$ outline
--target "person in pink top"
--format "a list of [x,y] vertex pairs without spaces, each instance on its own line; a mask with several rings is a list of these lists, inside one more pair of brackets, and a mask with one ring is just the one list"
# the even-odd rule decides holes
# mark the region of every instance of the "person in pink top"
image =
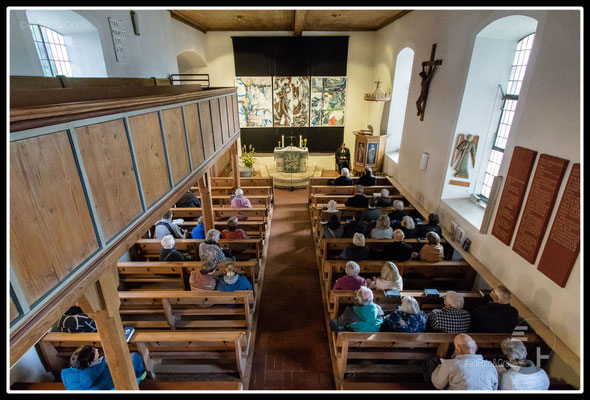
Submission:
[[358,275],[360,271],[360,267],[357,263],[353,261],[349,261],[346,265],[345,269],[346,271],[346,275],[336,280],[333,290],[358,290],[362,286],[367,286],[366,280]]
[[234,197],[231,201],[231,207],[234,208],[252,208],[252,206],[249,200],[245,197],[242,189],[238,188],[235,193]]
[[190,286],[192,291],[207,290],[215,290],[217,284],[217,280],[215,276],[215,272],[217,271],[216,261],[204,261],[200,270],[196,270],[196,269],[192,271],[189,280]]

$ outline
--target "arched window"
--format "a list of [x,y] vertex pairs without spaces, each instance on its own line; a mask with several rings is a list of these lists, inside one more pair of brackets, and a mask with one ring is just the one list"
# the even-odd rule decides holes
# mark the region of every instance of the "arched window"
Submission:
[[414,55],[414,51],[410,48],[404,48],[398,55],[396,61],[396,66],[393,83],[392,96],[389,113],[387,129],[388,136],[386,144],[386,153],[399,152],[401,144],[409,89]]
[[37,51],[45,76],[52,77],[59,75],[71,77],[72,73],[69,59],[63,36],[59,33],[44,26],[36,24],[30,24],[30,26]]

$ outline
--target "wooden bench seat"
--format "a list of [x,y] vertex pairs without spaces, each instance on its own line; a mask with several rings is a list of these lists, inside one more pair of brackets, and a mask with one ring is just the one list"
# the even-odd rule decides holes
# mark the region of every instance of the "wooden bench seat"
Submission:
[[[337,177],[312,176],[310,179],[309,186],[327,185],[327,182],[332,179],[336,179]],[[391,181],[385,176],[379,175],[375,175],[376,185],[391,185]],[[356,186],[359,177],[357,176],[350,176]]]
[[[219,244],[222,248],[226,246],[231,249],[241,250],[243,256],[260,261],[262,257],[263,247],[263,238],[252,238],[250,239],[220,239]],[[160,239],[139,239],[131,248],[132,261],[158,261],[162,247]],[[199,244],[205,241],[204,239],[175,239],[175,246],[178,251],[192,253],[197,259]]]
[[[247,233],[249,237],[264,238],[266,237],[266,233],[267,223],[262,220],[249,220],[243,220],[238,222],[237,228],[242,229]],[[197,220],[188,220],[179,225],[179,226],[192,232],[192,229],[198,225]],[[227,220],[218,220],[214,222],[214,227],[220,231],[220,232],[227,228]],[[151,237],[155,236],[154,231],[156,230],[152,229]]]
[[[139,389],[144,390],[184,391],[228,391],[243,390],[243,384],[238,381],[233,382],[213,381],[180,381],[176,382],[170,381],[161,381],[145,379],[139,382]],[[15,391],[20,390],[45,391],[51,391],[66,390],[63,382],[17,382],[12,385],[10,389]]]
[[[260,195],[268,196],[272,201],[273,187],[271,186],[245,186],[240,188],[243,190],[244,196],[248,198],[249,196]],[[231,184],[227,186],[211,186],[211,195],[222,195],[227,196],[235,194],[235,190]],[[196,194],[199,193],[199,188],[196,186],[190,188],[190,191]]]
[[[247,197],[253,207],[265,207],[267,208],[271,206],[271,197],[264,195],[252,195]],[[211,196],[213,207],[231,207],[231,203],[232,197],[229,195],[213,195]],[[202,197],[197,192],[196,197],[200,199]]]
[[[311,202],[310,206],[314,207],[317,206],[327,205],[330,200],[334,200],[338,205],[344,205],[348,199],[354,195],[354,192],[350,193],[337,193],[333,194],[329,193],[320,193],[310,194]],[[402,195],[396,195],[394,196],[389,196],[394,200],[398,200],[403,201],[405,206],[409,206],[409,204]],[[368,199],[373,198],[372,194],[365,193],[364,196]]]
[[[137,330],[128,343],[130,352],[137,352],[142,356],[146,370],[151,379],[156,379],[159,373],[176,375],[191,374],[194,380],[204,380],[211,379],[212,375],[225,377],[222,379],[213,379],[233,382],[242,381],[245,375],[245,367],[248,331],[244,330],[204,331],[190,331],[172,330],[148,331]],[[49,332],[40,340],[39,345],[41,356],[45,364],[56,377],[60,376],[60,371],[68,366],[70,356],[80,345],[91,344],[100,349],[101,345],[99,333],[69,333]]]
[[[241,217],[245,217],[249,220],[258,220],[267,221],[269,213],[269,209],[264,207],[240,208],[222,207],[213,207],[213,213],[215,221],[220,221],[222,220],[227,221],[231,216]],[[173,218],[190,219],[196,219],[201,216],[203,212],[202,208],[173,208],[169,209],[173,212]]]
[[[244,191],[244,188],[250,187],[269,186],[271,189],[271,202],[275,201],[274,200],[274,181],[273,177],[240,177],[240,186]],[[226,186],[224,187],[233,186],[234,182],[232,177],[211,177],[211,181],[212,187],[221,186]]]

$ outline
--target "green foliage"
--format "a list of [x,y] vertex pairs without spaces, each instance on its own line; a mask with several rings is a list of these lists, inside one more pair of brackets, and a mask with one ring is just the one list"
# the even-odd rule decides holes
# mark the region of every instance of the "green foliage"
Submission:
[[255,162],[256,156],[255,150],[251,144],[250,144],[248,148],[244,144],[242,147],[242,153],[240,157],[240,161],[243,166],[248,168],[252,168]]

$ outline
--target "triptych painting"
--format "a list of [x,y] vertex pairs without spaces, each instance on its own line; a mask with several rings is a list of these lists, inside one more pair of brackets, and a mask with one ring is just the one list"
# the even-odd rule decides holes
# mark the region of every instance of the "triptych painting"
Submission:
[[240,127],[309,127],[344,126],[346,77],[318,77],[299,76],[295,77],[236,77],[240,123]]

